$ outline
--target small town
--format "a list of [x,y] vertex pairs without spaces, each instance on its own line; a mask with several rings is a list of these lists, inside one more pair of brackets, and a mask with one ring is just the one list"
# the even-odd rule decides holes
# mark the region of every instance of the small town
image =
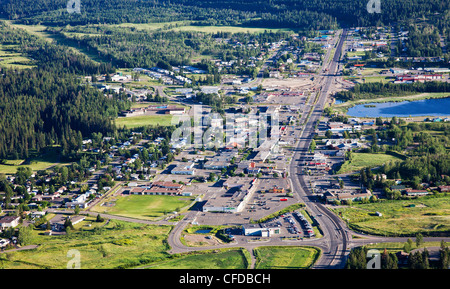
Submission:
[[[361,26],[357,25],[302,31],[273,30],[229,26],[233,32],[180,21],[126,25],[74,25],[56,26],[7,20],[0,28],[9,34],[29,32],[34,37],[53,37],[99,63],[108,57],[115,60],[114,72],[102,67],[91,73],[78,73],[71,76],[79,90],[67,88],[71,98],[54,100],[55,106],[74,105],[95,110],[109,117],[96,118],[96,112],[80,118],[68,112],[62,113],[47,108],[38,114],[65,128],[60,131],[37,120],[32,126],[45,132],[25,142],[37,148],[23,149],[22,139],[7,132],[0,149],[0,268],[67,268],[67,251],[74,248],[82,252],[81,268],[158,268],[271,269],[275,268],[352,269],[366,268],[368,249],[381,251],[383,269],[443,269],[449,266],[450,221],[449,110],[450,84],[449,35],[434,16],[407,22]],[[183,61],[168,57],[158,61],[137,61],[139,53],[147,49],[132,47],[128,51],[119,43],[107,42],[99,36],[143,33],[166,33],[165,49],[172,54],[178,44],[171,32],[183,37],[184,45],[202,53],[180,51]],[[0,69],[5,77],[11,73],[7,64],[15,45],[5,37],[0,42]],[[5,90],[10,82],[5,81],[0,97],[7,94],[16,95],[15,89]],[[59,251],[54,264],[49,253],[52,247]],[[25,63],[40,63],[19,61],[15,69],[22,70]],[[303,261],[295,265],[287,265],[289,258]],[[0,102],[0,111],[13,104]],[[89,96],[92,103],[80,98],[84,94]],[[202,256],[194,267],[194,256]],[[34,90],[51,90],[43,86]],[[26,126],[18,134],[32,128]]]

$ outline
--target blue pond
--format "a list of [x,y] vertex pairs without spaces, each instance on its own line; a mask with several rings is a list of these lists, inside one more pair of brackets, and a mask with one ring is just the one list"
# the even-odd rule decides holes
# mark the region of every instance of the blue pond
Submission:
[[[443,98],[439,99],[429,99],[413,101],[394,102],[378,103],[368,103],[354,106],[348,110],[347,115],[355,117],[391,117],[395,116],[399,117],[430,116],[450,116],[450,98]],[[366,107],[368,106],[376,106],[374,107]]]
[[195,231],[195,233],[202,234],[206,234],[210,232],[212,230],[206,230],[208,229],[204,230],[199,230]]

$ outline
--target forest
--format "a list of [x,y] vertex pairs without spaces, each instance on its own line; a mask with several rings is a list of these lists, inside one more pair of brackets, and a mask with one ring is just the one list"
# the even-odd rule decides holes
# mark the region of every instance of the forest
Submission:
[[70,14],[65,11],[67,0],[5,0],[0,6],[0,15],[8,19],[16,19],[28,24],[40,23],[53,26],[80,25],[99,23],[117,24],[122,23],[147,23],[189,20],[197,21],[201,25],[236,25],[266,27],[285,27],[307,29],[331,29],[336,28],[338,22],[348,25],[366,26],[388,24],[403,20],[418,18],[428,14],[440,13],[448,9],[448,1],[433,0],[425,1],[403,0],[384,0],[381,4],[381,13],[369,13],[366,8],[368,0],[339,0],[335,1],[319,0],[230,0],[226,1],[212,0],[182,0],[170,1],[144,0],[140,1],[128,0],[82,0],[81,14],[75,13]]
[[417,57],[433,57],[442,56],[442,49],[440,43],[440,37],[438,29],[434,27],[428,26],[422,27],[418,27],[415,25],[410,25],[408,29],[408,39],[405,44],[406,48],[406,52],[408,56]]
[[[399,262],[400,261],[395,253],[385,250],[378,256],[375,255],[373,258],[379,258],[379,262],[370,262],[368,261],[375,260],[370,258],[369,249],[366,247],[357,247],[351,250],[344,269],[397,269],[401,268],[412,269],[447,269],[449,265],[450,250],[447,243],[443,241],[441,241],[438,260],[429,261],[430,254],[426,248],[422,251],[418,251],[412,252],[411,248],[415,245],[418,247],[423,243],[423,235],[417,234],[415,243],[410,237],[405,243],[403,250],[407,255],[407,260]],[[371,264],[373,265],[377,263],[379,264],[380,268],[367,267]]]
[[[257,72],[255,66],[249,68],[248,64],[252,63],[252,59],[261,57],[263,52],[268,52],[268,47],[264,44],[286,40],[291,40],[291,33],[282,31],[277,32],[265,31],[261,33],[225,33],[221,32],[211,33],[188,31],[180,31],[159,29],[155,31],[149,30],[139,30],[132,27],[120,27],[108,25],[92,25],[88,26],[68,27],[62,28],[51,28],[47,30],[67,40],[71,40],[81,46],[86,47],[90,51],[95,51],[101,58],[108,59],[113,66],[131,68],[138,67],[149,68],[155,66],[172,71],[172,66],[195,66],[206,71],[212,78],[209,82],[206,78],[203,84],[220,83],[218,67],[210,60],[215,59],[228,62],[235,61],[231,66],[222,68],[221,74],[234,74],[255,76]],[[303,42],[298,44],[303,46]]]
[[109,98],[96,89],[85,85],[80,85],[80,81],[69,74],[57,74],[41,69],[37,69],[18,71],[4,69],[0,78],[0,113],[2,117],[0,121],[0,159],[9,158],[27,158],[31,150],[37,152],[48,146],[60,145],[62,149],[62,155],[66,156],[80,149],[82,145],[82,139],[88,137],[94,132],[101,132],[105,135],[115,131],[113,119],[117,117],[119,112],[129,107],[129,102],[115,97]]
[[[371,152],[385,151],[385,152],[403,156],[404,160],[395,162],[389,162],[383,165],[379,169],[380,172],[386,175],[388,179],[401,179],[403,184],[408,185],[415,189],[422,189],[421,184],[425,182],[433,186],[450,185],[450,155],[447,148],[450,134],[450,125],[446,123],[415,123],[403,124],[395,116],[383,130],[376,130],[372,129],[366,132],[373,138]],[[360,179],[363,185],[369,188],[378,187],[383,187],[388,195],[391,193],[388,182],[378,181],[373,178],[374,173],[368,168],[360,171]],[[393,143],[389,145],[378,143]]]
[[35,68],[22,70],[2,69],[0,77],[0,113],[2,117],[0,121],[0,159],[13,158],[28,158],[31,153],[39,153],[47,146],[60,146],[62,150],[62,157],[67,156],[81,148],[82,139],[88,137],[94,132],[101,132],[105,135],[114,132],[115,128],[113,121],[120,111],[129,108],[130,104],[124,97],[117,95],[106,96],[96,89],[86,85],[80,74],[94,74],[115,71],[108,65],[95,63],[84,55],[42,40],[19,29],[12,29],[4,23],[0,23],[0,45],[16,45],[15,49],[31,58],[36,65]]
[[377,82],[357,84],[349,90],[340,91],[335,94],[335,98],[344,101],[363,99],[370,99],[382,97],[411,95],[421,93],[446,92],[450,92],[450,83],[446,82],[431,81],[429,82],[421,83],[403,84],[385,83]]
[[66,47],[54,44],[28,33],[24,30],[20,29],[13,29],[2,21],[0,21],[0,44],[5,45],[14,46],[15,52],[21,53],[26,55],[33,60],[34,63],[42,69],[56,73],[73,73],[83,75],[110,73],[115,72],[110,63],[95,63],[85,55],[80,53],[76,53],[72,50]]

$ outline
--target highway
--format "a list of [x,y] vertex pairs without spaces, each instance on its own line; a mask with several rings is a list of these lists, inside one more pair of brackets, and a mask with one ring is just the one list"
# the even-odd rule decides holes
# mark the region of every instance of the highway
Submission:
[[[317,98],[310,97],[308,106],[312,111],[306,122],[304,127],[300,134],[295,153],[292,161],[290,165],[290,176],[293,186],[293,191],[296,192],[305,204],[307,208],[315,217],[323,232],[322,245],[325,249],[322,256],[315,265],[315,268],[342,268],[345,262],[345,255],[348,251],[348,238],[340,219],[321,204],[315,201],[315,198],[309,190],[303,174],[301,174],[301,167],[304,162],[311,141],[314,134],[314,126],[321,116],[328,96],[337,71],[338,63],[345,38],[347,32],[344,30],[339,38],[335,54],[330,56],[331,48],[324,60],[324,64],[321,71],[320,76],[315,79],[318,83],[319,90]],[[310,111],[304,111],[302,118],[308,116]],[[328,59],[329,57],[333,57],[329,63]]]

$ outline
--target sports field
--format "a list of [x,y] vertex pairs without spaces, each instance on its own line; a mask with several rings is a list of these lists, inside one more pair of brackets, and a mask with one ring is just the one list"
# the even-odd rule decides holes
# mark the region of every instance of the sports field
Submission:
[[93,210],[101,213],[105,213],[122,216],[141,219],[154,220],[174,211],[180,212],[188,207],[194,200],[194,198],[185,196],[175,196],[153,195],[130,195],[128,196],[120,196],[116,198],[114,206],[109,207],[103,206],[96,206]]
[[133,128],[145,126],[170,126],[171,124],[172,119],[173,115],[141,115],[143,116],[124,117],[120,117],[116,119],[116,126],[119,127]]

